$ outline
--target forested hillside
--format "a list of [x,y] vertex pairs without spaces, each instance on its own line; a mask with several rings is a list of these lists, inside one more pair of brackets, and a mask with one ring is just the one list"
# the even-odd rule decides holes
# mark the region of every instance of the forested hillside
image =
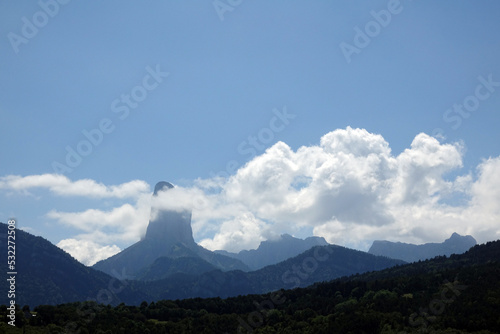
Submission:
[[[258,295],[241,296],[225,299],[220,298],[175,300],[166,300],[150,303],[144,302],[139,306],[120,305],[115,307],[88,302],[67,304],[56,306],[40,306],[35,309],[36,317],[27,318],[18,309],[18,317],[23,320],[28,333],[57,333],[66,330],[84,333],[290,333],[477,333],[500,333],[500,281],[500,240],[473,247],[466,254],[443,257],[375,272],[341,278],[330,282],[319,283],[309,287]],[[2,306],[0,312],[4,317],[7,309]],[[0,329],[10,328],[5,323]],[[23,333],[20,327],[17,332]]]

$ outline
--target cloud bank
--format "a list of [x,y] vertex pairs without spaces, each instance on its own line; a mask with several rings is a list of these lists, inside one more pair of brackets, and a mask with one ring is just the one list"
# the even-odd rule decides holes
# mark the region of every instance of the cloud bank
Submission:
[[66,176],[58,174],[43,174],[41,175],[34,175],[22,177],[15,175],[0,177],[0,189],[5,189],[28,192],[31,188],[45,188],[57,195],[64,196],[77,196],[95,198],[135,198],[145,192],[149,192],[149,186],[145,181],[136,180],[116,186],[106,186],[93,180],[85,179],[72,182]]
[[64,239],[59,242],[57,246],[70,254],[77,260],[85,264],[90,266],[103,259],[105,259],[121,251],[121,249],[115,245],[109,246],[102,246],[92,241],[88,240]]
[[110,255],[118,250],[117,242],[136,242],[143,234],[150,216],[150,208],[180,210],[192,208],[195,239],[208,249],[225,249],[231,251],[254,248],[262,241],[286,232],[292,234],[301,230],[308,230],[332,243],[366,250],[376,238],[415,243],[442,241],[454,232],[473,235],[479,243],[500,238],[500,157],[485,159],[473,173],[460,175],[464,151],[463,145],[458,143],[440,143],[437,139],[423,133],[417,135],[409,147],[398,155],[392,154],[389,143],[380,135],[371,133],[366,130],[347,127],[325,134],[317,145],[303,146],[294,151],[286,143],[278,142],[250,161],[229,178],[196,179],[191,187],[177,187],[152,198],[149,185],[142,181],[134,181],[116,186],[105,186],[90,180],[71,181],[63,176],[50,174],[24,177],[10,176],[0,178],[0,188],[26,192],[35,187],[45,187],[58,196],[84,196],[96,198],[117,198],[124,201],[122,205],[106,211],[90,208],[80,212],[49,211],[47,217],[59,223],[81,230],[82,234],[60,242],[60,246],[81,261],[88,264]]
[[[436,139],[423,133],[417,135],[409,147],[397,156],[392,154],[389,144],[381,135],[370,133],[366,130],[347,127],[323,135],[318,146],[304,146],[295,151],[280,141],[241,168],[221,186],[215,207],[223,207],[230,205],[238,209],[225,223],[246,214],[257,228],[245,230],[253,248],[267,236],[305,227],[312,228],[314,234],[325,237],[329,242],[366,250],[374,239],[387,239],[418,243],[444,240],[454,232],[472,235],[482,242],[500,237],[498,200],[500,195],[500,158],[491,158],[482,162],[474,175],[461,175],[450,180],[451,172],[457,173],[461,169],[464,150],[462,144],[443,144]],[[227,248],[231,240],[242,228],[240,222],[229,225],[225,224],[211,227],[216,230],[214,237],[203,239],[200,244],[211,249]],[[198,230],[211,225],[210,221],[214,219],[211,205],[207,210],[199,207]]]

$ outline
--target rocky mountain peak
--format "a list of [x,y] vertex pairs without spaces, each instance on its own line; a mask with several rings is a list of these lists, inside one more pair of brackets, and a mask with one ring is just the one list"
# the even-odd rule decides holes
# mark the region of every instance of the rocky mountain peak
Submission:
[[126,272],[129,276],[141,279],[164,278],[174,273],[181,273],[198,274],[214,268],[221,270],[248,270],[249,268],[239,260],[219,254],[214,253],[196,244],[194,240],[191,225],[191,209],[180,210],[166,209],[165,200],[176,200],[175,196],[163,197],[161,192],[168,192],[175,188],[171,183],[162,181],[156,184],[154,191],[150,218],[145,237],[141,240],[109,258],[98,262],[93,267],[118,278],[117,273]]
[[368,253],[385,256],[396,259],[400,259],[409,262],[413,262],[432,258],[436,256],[440,256],[444,255],[449,256],[452,254],[461,254],[465,252],[475,245],[476,245],[476,241],[471,235],[462,236],[457,233],[453,233],[448,239],[441,243],[428,243],[419,245],[397,242],[375,240],[369,250]]
[[[176,211],[157,208],[152,207],[151,211],[155,210],[155,215],[150,219],[145,238],[149,240],[159,240],[168,245],[180,243],[191,248],[196,246],[193,236],[191,224],[191,210]],[[175,187],[169,182],[161,181],[156,184],[153,196],[158,196],[159,191],[167,191]]]
[[159,181],[155,186],[154,191],[154,196],[157,196],[158,192],[161,191],[166,191],[166,190],[174,188],[174,187],[171,183],[163,181]]

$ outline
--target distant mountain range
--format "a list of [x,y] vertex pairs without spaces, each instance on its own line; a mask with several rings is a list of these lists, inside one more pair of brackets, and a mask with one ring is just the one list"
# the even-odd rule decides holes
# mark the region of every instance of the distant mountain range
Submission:
[[[298,255],[315,246],[328,244],[322,237],[311,237],[304,240],[285,234],[276,239],[262,242],[257,250],[245,250],[236,254],[225,251],[218,251],[212,252],[196,244],[192,235],[191,220],[191,211],[180,212],[157,209],[158,213],[150,221],[144,239],[113,256],[97,263],[92,267],[111,275],[126,272],[128,277],[139,280],[149,280],[162,279],[177,273],[182,273],[192,275],[199,275],[212,270],[218,269],[222,271],[237,270],[247,271],[260,269],[268,265],[275,264]],[[158,196],[158,192],[171,190],[174,186],[167,182],[159,182],[155,187],[154,196]]]
[[[245,271],[250,270],[244,263],[237,259],[212,252],[196,244],[193,237],[191,225],[191,212],[186,210],[181,212],[158,209],[155,217],[150,220],[144,239],[136,243],[119,253],[96,264],[92,267],[114,276],[118,273],[126,272],[128,276],[137,279],[164,278],[174,273],[201,274],[208,270],[219,269],[224,271],[233,270],[241,270]],[[160,191],[167,191],[174,186],[167,182],[159,182],[155,187],[153,196],[157,196]],[[176,259],[188,259],[193,266],[187,266],[181,261]]]
[[147,282],[136,281],[131,285],[135,289],[144,292],[158,299],[179,299],[200,297],[204,298],[211,297],[226,297],[250,294],[259,294],[281,289],[289,289],[308,286],[316,282],[328,281],[339,277],[383,269],[394,266],[404,264],[405,262],[380,256],[375,256],[364,252],[333,245],[327,246],[316,246],[295,257],[274,265],[267,266],[259,270],[250,272],[235,271],[223,272],[219,270],[207,272],[201,275],[176,274],[162,280]]
[[[111,307],[89,302],[72,303],[55,306],[43,305],[33,309],[38,314],[23,328],[14,332],[39,333],[67,332],[76,333],[253,333],[420,333],[500,333],[498,310],[500,303],[500,240],[473,247],[463,255],[439,256],[432,259],[315,284],[305,288],[282,290],[265,294],[240,296],[229,298],[201,298],[142,302],[140,306],[122,305]],[[10,333],[13,329],[7,324],[0,321],[0,333]]]
[[[34,236],[21,230],[16,230],[16,258],[18,274],[16,284],[16,304],[25,305],[58,304],[77,301],[96,300],[102,303],[116,305],[122,302],[128,304],[137,305],[144,301],[152,301],[164,299],[181,299],[193,297],[224,297],[255,293],[262,293],[274,290],[308,286],[316,282],[327,281],[340,277],[374,270],[378,270],[405,263],[402,261],[373,255],[363,252],[333,245],[325,246],[317,246],[291,259],[251,272],[236,270],[224,272],[198,257],[158,258],[152,264],[137,272],[138,280],[128,280],[126,271],[119,269],[115,273],[121,280],[93,268],[85,266],[57,247],[41,237]],[[6,250],[6,239],[7,225],[0,222],[0,248]],[[0,283],[1,291],[8,291],[8,282],[3,279]],[[0,268],[5,274],[8,270],[6,261],[1,261]],[[0,303],[6,305],[8,302],[6,293]],[[200,274],[191,274],[192,270],[204,272]]]
[[398,242],[382,241],[378,240],[374,241],[368,252],[369,254],[385,256],[395,259],[399,259],[408,262],[415,262],[420,260],[424,260],[443,255],[449,256],[452,254],[462,254],[477,244],[476,240],[470,235],[462,236],[454,232],[449,239],[447,239],[442,243],[429,243],[418,245]]
[[257,270],[269,265],[275,264],[298,255],[315,246],[324,246],[328,244],[324,238],[320,237],[309,237],[303,240],[304,239],[295,238],[288,234],[283,234],[278,239],[263,241],[256,250],[243,250],[238,253],[233,253],[220,250],[214,252],[221,254],[240,260],[253,270]]
[[[144,301],[150,302],[165,299],[181,299],[195,297],[224,297],[265,293],[270,291],[308,286],[317,282],[329,281],[337,278],[379,270],[404,264],[402,260],[391,258],[394,254],[385,252],[380,256],[329,244],[322,238],[314,237],[302,240],[285,235],[276,240],[262,242],[258,249],[239,253],[211,252],[196,244],[193,239],[191,225],[191,211],[180,212],[160,210],[149,223],[145,238],[121,252],[91,267],[84,266],[65,252],[44,239],[20,230],[16,230],[16,258],[18,274],[16,284],[16,303],[23,305],[58,304],[77,301],[96,300],[101,303],[116,305],[122,302],[137,305]],[[0,248],[4,254],[7,249],[7,224],[0,224]],[[445,244],[457,254],[463,238],[454,234]],[[160,182],[155,188],[154,196],[173,187],[170,183]],[[387,242],[375,242],[370,251],[375,252],[384,250],[378,245],[391,245]],[[6,261],[0,261],[0,268],[5,274],[8,270]],[[0,282],[1,291],[8,291],[7,281]],[[443,250],[438,247],[433,254],[425,253],[430,256],[441,254]],[[6,293],[0,304],[7,304]],[[260,268],[252,272],[250,268]]]
[[[322,237],[312,237],[302,240],[286,234],[275,240],[263,241],[256,250],[244,251],[237,254],[223,251],[212,252],[203,248],[195,243],[191,227],[191,211],[180,212],[157,209],[158,214],[150,220],[145,238],[121,252],[105,260],[96,263],[93,268],[101,270],[111,275],[126,273],[129,278],[135,280],[129,284],[133,289],[149,295],[151,300],[160,299],[179,299],[193,297],[223,297],[254,293],[261,293],[283,288],[303,287],[319,281],[329,280],[346,275],[381,269],[404,263],[403,261],[374,256],[366,253],[328,244]],[[167,191],[173,187],[169,182],[161,182],[156,185],[153,196],[158,196],[159,191]]]

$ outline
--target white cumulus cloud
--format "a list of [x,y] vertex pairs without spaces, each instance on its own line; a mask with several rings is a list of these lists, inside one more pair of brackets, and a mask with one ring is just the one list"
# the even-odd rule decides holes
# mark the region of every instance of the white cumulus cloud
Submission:
[[[499,236],[500,213],[498,207],[500,192],[500,158],[486,160],[478,168],[477,175],[460,175],[452,180],[446,178],[448,174],[461,168],[464,151],[461,143],[440,143],[437,139],[423,133],[417,135],[410,146],[398,155],[393,155],[388,142],[379,134],[373,134],[364,129],[355,129],[348,127],[330,132],[322,137],[319,145],[303,146],[295,151],[282,141],[277,143],[242,167],[224,183],[219,183],[220,191],[215,201],[220,213],[224,212],[221,207],[230,207],[267,224],[266,233],[280,234],[305,226],[311,227],[315,235],[323,236],[331,242],[366,250],[374,239],[387,239],[418,243],[443,240],[455,232],[474,235],[480,243],[489,240],[494,236]],[[211,225],[216,236],[203,240],[205,245],[226,247],[235,233],[229,233],[227,224],[242,226],[241,222],[233,222],[238,213],[225,210],[226,216],[219,216],[225,222],[216,229]],[[454,195],[469,199],[460,205],[445,204],[447,198]],[[197,223],[203,226],[204,216],[199,214]],[[211,184],[207,180],[199,184]],[[249,225],[253,219],[247,219]]]
[[40,175],[32,175],[23,177],[16,175],[11,175],[0,177],[0,189],[5,189],[17,191],[28,191],[34,188],[44,188],[49,190],[55,194],[62,196],[78,196],[94,198],[135,198],[146,192],[149,192],[149,186],[145,181],[136,180],[118,185],[107,186],[90,179],[85,179],[72,181],[64,175],[56,174],[44,174]]
[[[144,234],[150,217],[157,209],[180,210],[193,209],[193,235],[205,248],[235,251],[257,247],[260,242],[284,233],[294,234],[309,231],[333,243],[366,250],[373,240],[380,239],[417,243],[442,241],[454,232],[473,235],[479,242],[500,239],[500,157],[487,158],[471,173],[459,175],[463,164],[464,149],[462,143],[442,143],[435,138],[423,133],[416,135],[410,146],[397,155],[392,153],[389,143],[379,134],[373,134],[366,130],[347,127],[324,134],[317,145],[303,146],[295,150],[283,142],[278,142],[240,168],[228,178],[196,179],[191,187],[177,187],[160,193],[152,199],[149,184],[137,180],[115,186],[107,186],[91,180],[72,181],[60,175],[10,176],[0,178],[0,188],[23,192],[41,186],[60,196],[81,196],[119,199],[122,203],[106,210],[91,207],[81,211],[66,212],[59,209],[50,210],[45,217],[82,232],[64,246],[68,249],[80,247],[74,253],[88,264],[98,257],[91,248],[102,249],[103,245],[130,244],[139,240]],[[111,246],[103,254],[110,254],[117,249]],[[100,244],[92,244],[83,240],[96,240]]]
[[134,205],[126,203],[110,210],[89,209],[78,212],[65,212],[54,210],[49,211],[46,215],[47,218],[54,220],[63,225],[75,228],[82,231],[81,237],[92,238],[101,242],[134,242],[139,240],[145,233],[150,215],[150,207],[151,205],[150,194],[146,194],[137,200]]
[[228,220],[222,223],[217,234],[214,238],[208,238],[201,241],[200,244],[204,247],[211,250],[217,250],[222,249],[233,252],[237,252],[242,249],[254,249],[258,247],[261,241],[265,240],[263,236],[266,232],[268,228],[267,224],[260,220],[255,218],[250,212],[236,217],[232,220]]
[[72,256],[77,260],[86,265],[90,266],[101,260],[105,259],[120,252],[121,250],[118,246],[114,245],[108,246],[110,245],[100,245],[92,241],[88,240],[65,239],[60,241],[57,245],[60,248],[64,250]]

